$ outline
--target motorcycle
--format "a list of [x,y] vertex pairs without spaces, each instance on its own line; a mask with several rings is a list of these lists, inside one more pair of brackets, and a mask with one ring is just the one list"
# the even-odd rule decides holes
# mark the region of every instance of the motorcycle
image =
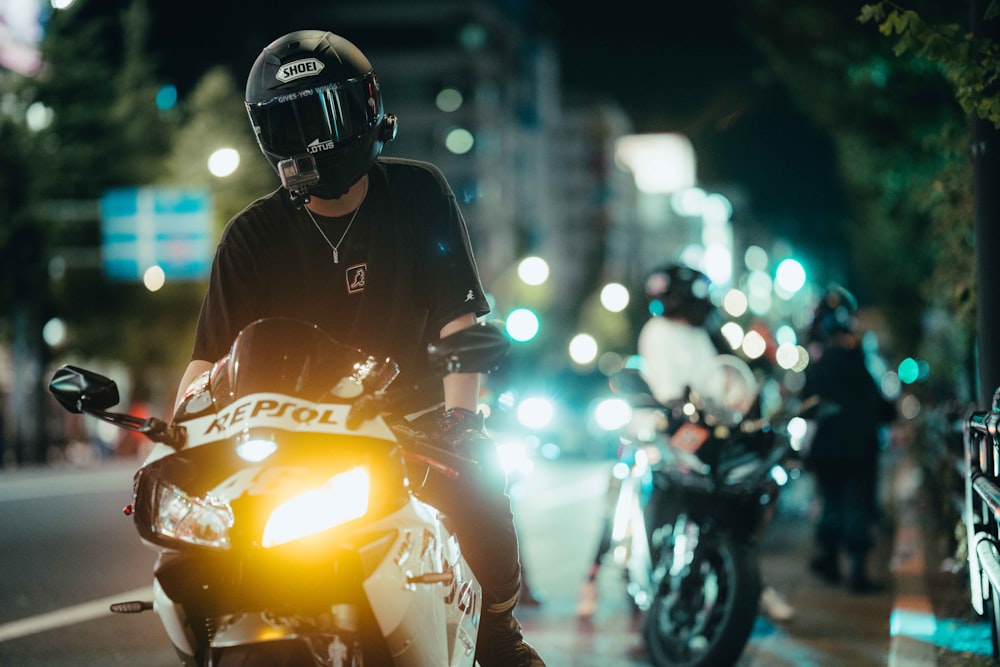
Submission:
[[[144,434],[156,443],[134,477],[132,501],[126,508],[143,543],[157,551],[152,600],[114,604],[111,611],[131,613],[153,609],[184,665],[202,667],[281,665],[337,667],[371,665],[472,667],[482,604],[481,588],[442,512],[417,497],[422,484],[433,475],[457,476],[468,461],[438,447],[399,414],[429,394],[421,382],[394,391],[397,365],[337,342],[315,325],[287,318],[264,318],[245,327],[226,354],[187,388],[172,422],[107,411],[120,400],[114,381],[81,368],[65,365],[54,374],[49,388],[63,407]],[[456,333],[427,348],[434,379],[452,372],[489,372],[498,367],[510,343],[494,326],[481,324]]]
[[612,378],[611,389],[630,404],[634,412],[623,435],[616,496],[606,544],[616,566],[624,571],[630,603],[643,614],[642,637],[652,663],[659,667],[714,667],[736,663],[748,641],[758,613],[762,585],[756,539],[768,524],[788,475],[782,465],[792,452],[789,439],[779,428],[781,419],[750,419],[747,415],[757,402],[758,385],[748,365],[733,355],[722,355],[713,360],[684,398],[663,406],[655,400],[637,370],[622,370]]

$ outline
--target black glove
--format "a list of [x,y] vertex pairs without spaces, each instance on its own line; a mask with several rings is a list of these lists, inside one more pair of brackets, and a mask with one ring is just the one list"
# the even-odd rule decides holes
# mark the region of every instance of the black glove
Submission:
[[460,473],[465,482],[491,489],[495,492],[503,493],[506,485],[506,476],[499,459],[496,444],[484,431],[484,415],[461,408],[450,408],[425,414],[413,421],[411,425],[421,432],[436,445],[446,449],[471,465],[461,467]]
[[452,408],[432,411],[422,415],[410,423],[412,427],[434,442],[454,448],[463,435],[470,431],[482,433],[484,429],[484,418],[482,414],[461,408]]
[[467,431],[473,431],[484,432],[484,416],[480,413],[461,408],[449,408],[439,414],[438,426],[441,434],[445,440],[452,441]]

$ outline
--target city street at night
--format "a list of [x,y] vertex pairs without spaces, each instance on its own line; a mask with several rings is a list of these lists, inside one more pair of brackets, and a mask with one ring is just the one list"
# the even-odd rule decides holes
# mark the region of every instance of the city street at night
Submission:
[[[179,664],[154,613],[114,616],[107,610],[110,602],[129,599],[149,599],[153,553],[142,546],[122,508],[130,499],[132,463],[116,462],[86,468],[9,471],[0,474],[0,534],[4,535],[0,563],[0,664],[22,667],[166,667]],[[598,577],[600,596],[597,611],[589,621],[576,618],[577,596],[596,545],[610,461],[563,460],[540,462],[519,489],[516,506],[528,578],[541,605],[520,607],[518,613],[528,640],[537,647],[550,667],[605,667],[609,665],[648,665],[638,634],[639,618],[630,611],[619,570],[609,560]],[[779,624],[760,617],[738,667],[847,666],[854,667],[989,664],[980,654],[978,663],[936,661],[932,637],[913,639],[900,635],[908,630],[890,627],[891,618],[900,616],[901,573],[890,571],[893,544],[881,543],[873,560],[876,579],[885,585],[879,592],[861,597],[820,583],[808,572],[811,529],[809,510],[812,492],[805,475],[787,486],[781,507],[762,544],[764,578],[797,608],[794,619]],[[968,626],[953,640],[963,642],[962,650],[988,654],[988,629]],[[937,641],[948,641],[945,625],[940,624]],[[894,555],[904,569],[908,553]]]
[[[269,661],[330,667],[391,662],[430,667],[479,659],[490,666],[554,667],[1000,667],[1000,313],[1000,2],[856,1],[593,4],[566,0],[364,0],[218,3],[181,0],[0,0],[0,667],[244,667]],[[166,453],[136,475],[153,446]]]

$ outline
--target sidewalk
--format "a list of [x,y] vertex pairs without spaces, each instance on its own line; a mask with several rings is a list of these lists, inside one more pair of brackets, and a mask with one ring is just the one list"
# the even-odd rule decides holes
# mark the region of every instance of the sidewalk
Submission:
[[864,595],[852,594],[842,586],[824,584],[809,571],[808,562],[813,553],[813,533],[817,508],[811,476],[804,472],[785,488],[775,519],[761,540],[761,564],[765,583],[770,584],[797,609],[793,620],[776,624],[761,616],[739,667],[781,667],[806,664],[818,667],[998,667],[991,657],[990,629],[974,612],[969,601],[967,571],[941,568],[947,562],[946,542],[932,533],[932,510],[927,507],[920,470],[904,449],[887,452],[882,463],[884,514],[882,536],[870,557],[869,570],[873,580],[882,585],[878,591]]
[[933,524],[926,518],[932,510],[921,496],[922,473],[915,461],[904,452],[893,467],[891,479],[891,498],[896,525],[891,564],[891,570],[895,595],[890,627],[891,639],[889,667],[958,667],[984,667],[999,664],[991,658],[992,649],[989,624],[983,618],[976,616],[970,602],[967,568],[941,569],[951,555],[940,543],[940,536],[929,534],[927,527]]

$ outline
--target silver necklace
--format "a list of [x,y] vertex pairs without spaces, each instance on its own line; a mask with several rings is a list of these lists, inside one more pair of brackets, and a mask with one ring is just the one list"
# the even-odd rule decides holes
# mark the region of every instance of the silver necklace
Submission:
[[330,247],[332,251],[333,263],[339,264],[339,249],[355,220],[366,198],[368,187],[366,180],[364,193],[349,222],[343,233],[337,243],[333,244],[320,226],[308,207],[303,207],[315,227]]

